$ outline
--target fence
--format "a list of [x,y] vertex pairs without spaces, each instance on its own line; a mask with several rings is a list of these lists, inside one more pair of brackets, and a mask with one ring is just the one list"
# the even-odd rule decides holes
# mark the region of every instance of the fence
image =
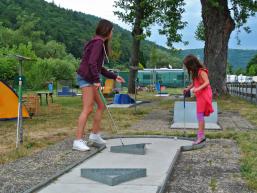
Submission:
[[[137,74],[137,77],[139,82],[137,83],[141,86],[144,86],[153,85],[158,82],[167,87],[174,87],[172,88],[180,87],[184,87],[184,86],[189,84],[189,79],[187,73],[184,72],[183,69],[179,70],[173,69],[163,70],[154,69],[150,70],[139,70]],[[126,87],[128,86],[129,76],[129,72],[122,71],[117,73],[121,76],[125,79],[126,83],[122,85]],[[107,78],[102,77],[101,78],[103,86],[106,79]]]
[[251,102],[253,102],[257,104],[257,83],[227,83],[227,87],[230,94],[230,95],[237,96],[238,96]]
[[139,85],[146,86],[148,85],[152,85],[158,82],[167,87],[172,87],[174,88],[179,87],[183,87],[189,83],[188,79],[187,74],[185,74],[183,70],[158,70],[152,69],[154,70],[140,71],[138,73]]

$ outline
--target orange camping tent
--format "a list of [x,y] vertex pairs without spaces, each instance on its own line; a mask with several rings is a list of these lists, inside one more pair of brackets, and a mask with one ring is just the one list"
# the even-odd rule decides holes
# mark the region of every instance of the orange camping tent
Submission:
[[[0,120],[3,120],[16,119],[18,114],[18,97],[17,95],[12,88],[11,88],[6,84],[2,81],[0,81]],[[22,114],[24,118],[28,118],[29,116],[29,114],[24,105],[22,108]]]

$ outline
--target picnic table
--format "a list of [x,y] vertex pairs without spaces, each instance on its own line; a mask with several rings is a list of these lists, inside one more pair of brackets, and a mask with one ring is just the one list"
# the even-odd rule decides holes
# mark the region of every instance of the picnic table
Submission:
[[43,91],[40,92],[37,92],[37,94],[39,97],[40,101],[40,105],[42,105],[42,96],[45,95],[46,101],[47,106],[48,104],[48,96],[51,97],[52,104],[53,102],[53,93],[52,92],[48,92],[47,90],[47,92]]

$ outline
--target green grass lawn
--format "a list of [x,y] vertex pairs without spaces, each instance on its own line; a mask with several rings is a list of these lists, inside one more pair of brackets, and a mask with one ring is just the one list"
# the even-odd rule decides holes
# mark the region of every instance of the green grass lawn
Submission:
[[[26,156],[41,150],[46,147],[64,139],[68,137],[74,137],[77,123],[78,117],[82,108],[82,104],[81,97],[54,97],[54,103],[60,105],[61,107],[60,111],[54,111],[50,109],[45,105],[41,107],[40,114],[24,121],[24,144],[17,150],[15,150],[16,121],[10,121],[0,122],[0,164],[8,163],[21,157]],[[158,104],[153,107],[149,105],[139,106],[136,112],[134,108],[124,109],[111,109],[112,114],[118,125],[119,129],[118,133],[121,134],[153,135],[184,136],[190,137],[195,136],[195,132],[193,131],[182,132],[173,130],[164,132],[162,131],[134,131],[129,129],[130,126],[138,121],[154,109],[172,109],[174,102],[173,100],[165,100],[159,97],[155,97],[153,92],[139,92],[137,96],[138,100],[145,100],[154,101]],[[223,138],[232,139],[236,141],[240,151],[240,161],[242,174],[250,188],[257,190],[257,130],[247,131],[236,131],[232,128],[230,129],[217,132],[208,131],[206,134],[208,138],[217,139]],[[220,111],[239,111],[241,115],[248,120],[257,128],[257,106],[236,97],[224,96],[217,100]],[[111,123],[106,113],[105,112],[102,122],[102,129],[109,134],[115,134],[115,130],[113,132]],[[166,89],[171,94],[180,94],[183,89]],[[85,130],[89,131],[92,125],[92,119],[91,117]]]
[[[80,113],[82,109],[82,102],[81,97],[54,97],[54,104],[59,104],[61,107],[60,111],[53,110],[44,104],[40,107],[40,111],[39,115],[32,117],[32,119],[24,119],[23,123],[24,131],[24,143],[19,150],[15,150],[16,130],[16,120],[12,121],[4,121],[0,122],[0,164],[7,163],[20,157],[28,155],[57,142],[66,138],[75,136],[75,132],[77,125],[77,120]],[[118,126],[122,130],[128,128],[132,124],[142,118],[151,109],[146,107],[146,108],[139,109],[135,112],[134,108],[124,109],[111,109],[112,115],[116,121]],[[106,132],[112,134],[116,132],[113,127],[108,116],[106,112],[103,117],[102,124],[102,129]],[[90,116],[86,129],[88,132],[92,126],[92,116]]]

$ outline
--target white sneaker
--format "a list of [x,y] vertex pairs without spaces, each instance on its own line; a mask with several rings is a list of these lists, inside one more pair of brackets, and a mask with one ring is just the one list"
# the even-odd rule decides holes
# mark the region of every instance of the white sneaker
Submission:
[[74,140],[73,144],[73,148],[74,150],[83,151],[87,151],[91,149],[87,146],[86,141],[83,141],[81,138],[80,140]]
[[106,144],[106,141],[102,139],[100,135],[98,134],[91,133],[89,137],[89,140],[98,144]]

